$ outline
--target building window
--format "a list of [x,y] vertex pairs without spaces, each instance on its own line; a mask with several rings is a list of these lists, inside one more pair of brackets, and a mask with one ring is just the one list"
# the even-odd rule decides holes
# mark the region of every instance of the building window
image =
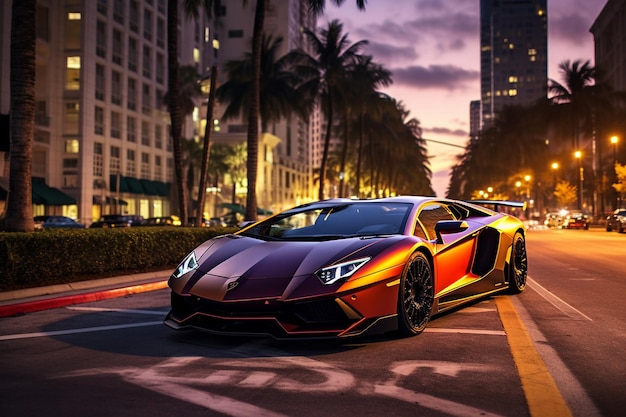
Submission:
[[155,172],[154,179],[158,181],[162,180],[162,160],[161,156],[157,155],[155,155]]
[[129,25],[132,32],[138,33],[139,12],[139,8],[138,1],[136,0],[131,0],[129,4]]
[[113,34],[113,43],[112,58],[113,62],[121,66],[123,57],[123,39],[122,32],[114,29]]
[[122,25],[124,24],[125,8],[125,0],[114,0],[113,13],[113,17],[116,22]]
[[[113,175],[121,173],[120,168],[121,164],[120,161],[121,151],[120,153],[120,148],[116,146],[111,146],[110,151],[109,168],[110,174],[114,174]],[[119,188],[115,188],[118,189],[119,191]]]
[[150,155],[147,153],[142,153],[141,156],[141,178],[146,179],[150,179]]
[[96,64],[96,75],[95,98],[98,100],[104,100],[105,90],[105,70],[104,65]]
[[134,72],[137,72],[138,50],[137,41],[134,37],[129,37],[128,44],[128,69]]
[[94,142],[94,148],[93,171],[93,175],[96,177],[103,177],[104,167],[103,168],[104,163],[103,150],[103,144],[98,142]]
[[164,55],[160,53],[157,53],[156,58],[156,80],[159,84],[163,84],[164,83],[165,61]]
[[150,86],[147,84],[143,84],[142,93],[142,112],[143,114],[150,115],[151,109],[151,95]]
[[149,79],[150,79],[152,75],[151,48],[148,46],[144,46],[143,49],[143,76]]
[[128,78],[127,93],[127,108],[130,110],[136,110],[137,92],[136,80],[132,78]]
[[145,9],[144,12],[144,27],[143,25],[144,31],[143,30],[144,35],[144,39],[149,40],[147,41],[152,41],[153,26],[152,21],[152,14],[149,10]]
[[107,0],[98,0],[97,7],[98,12],[106,16],[107,14]]
[[79,141],[76,139],[66,139],[65,142],[65,153],[76,154],[80,153],[79,152]]
[[122,97],[122,90],[121,73],[117,71],[112,71],[111,88],[111,102],[117,105],[121,105]]
[[162,141],[162,135],[163,131],[162,126],[158,125],[156,125],[155,128],[155,148],[160,149],[162,149],[163,144]]
[[107,46],[106,39],[106,24],[98,19],[96,30],[96,53],[98,57],[106,58],[106,50]]
[[97,106],[95,107],[94,120],[94,133],[98,135],[103,135],[104,133],[104,109],[101,107]]
[[157,46],[163,48],[164,48],[165,44],[165,39],[166,31],[165,20],[161,18],[157,18],[157,27],[156,38]]
[[70,90],[75,91],[80,89],[80,71],[81,65],[80,56],[68,56],[66,60],[66,90]]
[[126,170],[126,174],[129,176],[135,177],[136,175],[136,170],[135,151],[128,148],[127,153]]
[[150,134],[150,126],[149,122],[145,121],[142,121],[142,133],[141,131],[142,139],[142,145],[150,146],[151,145]]
[[128,116],[127,119],[127,141],[130,142],[135,143],[136,141],[136,120],[134,117]]
[[229,30],[228,33],[228,37],[231,38],[243,38],[244,33],[243,30]]
[[110,134],[112,138],[115,138],[120,139],[121,137],[121,114],[118,112],[112,111],[111,114],[111,127]]
[[167,158],[166,163],[166,182],[171,182],[173,181],[174,173],[174,160],[171,158]]

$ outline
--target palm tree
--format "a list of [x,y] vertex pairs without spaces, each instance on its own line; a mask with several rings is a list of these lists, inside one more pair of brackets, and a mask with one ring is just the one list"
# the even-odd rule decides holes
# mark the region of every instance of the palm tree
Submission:
[[[344,128],[344,139],[341,157],[340,172],[346,172],[346,159],[348,152],[349,136],[349,128],[353,122],[357,122],[358,136],[358,147],[357,151],[359,158],[361,155],[361,150],[363,139],[363,125],[362,121],[367,109],[367,105],[370,99],[377,94],[376,88],[383,86],[387,86],[391,84],[391,73],[380,64],[374,63],[371,56],[358,56],[357,61],[349,73],[350,82],[341,87],[342,106],[344,109],[346,122]],[[343,198],[344,192],[344,185],[345,175],[340,177],[339,196]],[[360,181],[360,159],[356,169],[357,175],[356,187],[358,193]],[[352,121],[350,115],[353,111],[356,117]]]
[[300,86],[300,90],[307,95],[321,98],[322,108],[325,114],[326,126],[322,159],[319,174],[319,200],[324,199],[324,191],[329,147],[334,119],[334,107],[339,99],[340,86],[347,82],[349,70],[358,62],[359,50],[368,43],[363,40],[350,45],[347,34],[343,34],[343,26],[338,20],[334,20],[329,23],[327,28],[321,30],[319,38],[313,31],[305,30],[305,34],[310,41],[313,55],[303,50],[293,51],[294,59],[300,62],[298,67],[302,74],[307,73],[312,75],[307,81]]
[[[168,64],[168,89],[170,99],[168,105],[171,126],[170,131],[173,147],[176,182],[178,193],[178,201],[181,220],[183,225],[187,225],[188,210],[186,190],[184,183],[183,150],[182,147],[182,130],[183,114],[178,102],[174,98],[179,96],[179,86],[178,39],[178,14],[179,4],[178,0],[168,0],[167,42]],[[202,5],[205,11],[210,18],[212,11],[218,10],[222,2],[218,0],[183,0],[183,8],[184,12],[187,17],[198,17],[198,11]]]
[[34,133],[36,64],[36,0],[14,0],[12,6],[10,80],[11,91],[10,98],[10,122],[11,126],[10,141],[10,159],[9,192],[5,218],[5,231],[34,231],[34,225],[32,209],[32,190],[31,175],[32,145]]
[[[277,56],[283,42],[282,37],[274,38],[270,35],[263,37],[261,60],[260,99],[263,104],[259,112],[262,131],[267,131],[268,125],[294,113],[301,117],[306,118],[311,104],[295,88],[301,81],[297,68],[293,68],[291,55]],[[228,80],[217,89],[216,96],[221,102],[228,103],[222,117],[225,121],[240,118],[242,114],[247,113],[252,97],[252,86],[254,79],[251,53],[246,53],[243,59],[230,61],[224,65]]]
[[593,89],[595,78],[595,68],[587,61],[583,62],[579,60],[573,62],[566,60],[559,64],[559,70],[564,82],[563,84],[553,80],[549,80],[548,90],[551,103],[555,104],[555,113],[562,126],[569,130],[568,135],[572,140],[572,148],[575,150],[580,148],[580,137],[583,132],[590,132],[593,128]]

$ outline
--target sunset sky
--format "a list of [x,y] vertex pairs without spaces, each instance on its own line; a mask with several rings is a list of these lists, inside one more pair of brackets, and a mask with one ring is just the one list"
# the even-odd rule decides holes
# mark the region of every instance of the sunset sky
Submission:
[[[383,65],[393,73],[393,85],[382,90],[402,103],[410,112],[409,117],[420,120],[424,138],[462,146],[466,146],[469,129],[469,102],[480,99],[479,0],[368,0],[365,12],[357,11],[354,0],[346,0],[339,9],[327,1],[326,16],[319,19],[318,26],[324,26],[332,19],[340,19],[351,43],[366,39],[370,42],[364,52],[373,56],[375,61]],[[548,0],[548,77],[561,82],[558,65],[565,60],[588,60],[593,64],[593,36],[588,30],[608,0]],[[448,186],[450,170],[463,150],[456,147],[427,142],[433,176],[432,184],[439,197],[444,197]]]

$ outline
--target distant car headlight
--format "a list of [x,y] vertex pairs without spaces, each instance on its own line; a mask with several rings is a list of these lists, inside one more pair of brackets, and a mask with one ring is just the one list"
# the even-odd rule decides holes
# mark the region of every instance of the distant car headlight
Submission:
[[332,284],[340,280],[348,278],[352,275],[361,267],[372,258],[368,257],[363,258],[325,267],[316,272],[316,274],[323,284],[327,285]]
[[181,263],[172,275],[175,278],[179,278],[192,271],[198,268],[198,263],[196,257],[195,252],[191,252]]

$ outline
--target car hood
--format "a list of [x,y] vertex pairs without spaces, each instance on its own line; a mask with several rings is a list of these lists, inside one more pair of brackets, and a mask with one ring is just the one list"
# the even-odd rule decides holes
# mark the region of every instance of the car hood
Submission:
[[173,291],[183,295],[194,295],[206,299],[219,301],[261,299],[283,299],[316,296],[335,292],[343,284],[324,285],[314,273],[321,268],[341,261],[376,256],[404,237],[398,236],[367,238],[352,238],[332,240],[320,242],[267,241],[236,235],[226,235],[206,242],[194,250],[198,263],[198,268],[178,278],[172,276],[168,282]]

